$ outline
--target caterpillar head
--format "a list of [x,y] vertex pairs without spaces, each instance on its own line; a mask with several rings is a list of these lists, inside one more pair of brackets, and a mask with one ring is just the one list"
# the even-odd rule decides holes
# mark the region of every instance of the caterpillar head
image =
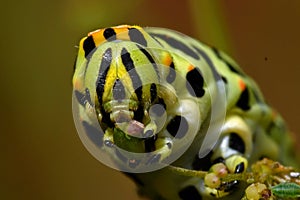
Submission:
[[[73,102],[81,104],[74,115],[74,120],[78,119],[77,128],[81,139],[85,142],[88,149],[98,149],[104,146],[111,147],[112,154],[117,155],[118,159],[130,164],[137,165],[141,157],[149,159],[145,163],[161,161],[168,157],[170,163],[177,159],[191,144],[203,121],[210,111],[210,97],[204,90],[204,81],[200,72],[191,61],[176,52],[169,52],[170,50],[162,49],[160,43],[139,27],[125,26],[102,29],[91,33],[81,40],[73,79],[74,93]],[[175,70],[175,65],[180,66],[180,70]],[[212,84],[207,90],[213,88]],[[102,157],[107,156],[100,153]],[[152,171],[156,168],[152,166]],[[91,153],[94,155],[99,153]]]
[[147,40],[143,37],[150,37],[147,33],[142,34],[136,28],[121,28],[99,30],[82,39],[80,45],[73,81],[75,99],[85,108],[78,111],[80,120],[84,118],[89,120],[86,124],[91,124],[97,127],[104,137],[98,140],[103,140],[104,145],[110,146],[115,145],[123,150],[135,153],[141,153],[150,152],[159,148],[154,146],[157,136],[164,126],[167,116],[166,111],[166,107],[172,108],[176,105],[177,101],[176,93],[172,87],[163,84],[161,80],[165,70],[164,64],[169,64],[171,58],[165,59],[161,61],[162,54],[151,50],[148,46],[150,42],[152,46],[159,45],[152,38]]

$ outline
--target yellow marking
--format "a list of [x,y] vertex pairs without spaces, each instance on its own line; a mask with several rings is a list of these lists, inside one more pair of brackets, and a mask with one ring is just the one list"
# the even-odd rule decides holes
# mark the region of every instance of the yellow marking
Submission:
[[112,90],[114,85],[117,78],[119,78],[125,88],[125,92],[126,96],[132,99],[137,99],[134,88],[133,88],[131,79],[124,65],[122,63],[120,55],[117,60],[114,59],[111,64],[109,70],[107,74],[106,80],[104,88],[103,97],[102,96],[103,102],[109,101],[107,100],[113,99],[112,96]]

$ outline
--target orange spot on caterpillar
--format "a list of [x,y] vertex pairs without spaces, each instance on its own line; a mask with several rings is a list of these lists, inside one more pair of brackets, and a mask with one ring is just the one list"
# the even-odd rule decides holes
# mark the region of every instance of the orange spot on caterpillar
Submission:
[[95,44],[97,48],[100,44],[101,44],[105,42],[106,40],[103,35],[103,29],[100,29],[89,33],[88,36],[92,36]]
[[188,72],[194,69],[195,67],[193,65],[189,65],[188,68]]
[[162,64],[166,66],[170,66],[173,60],[171,56],[168,52],[161,52],[159,60],[160,59],[162,63]]
[[245,82],[241,79],[239,81],[239,86],[242,92],[243,91],[244,91],[246,87],[246,86]]
[[73,84],[75,89],[77,90],[81,90],[83,88],[82,85],[82,81],[78,80],[74,80]]
[[[130,28],[134,28],[141,29],[141,28],[137,26],[133,26],[123,25],[122,26],[112,27],[113,31],[114,31],[117,38],[117,39],[122,40],[130,40],[130,38],[128,35],[128,29]],[[104,29],[99,29],[88,33],[88,36],[92,36],[96,46],[97,47],[103,43],[107,41],[107,40],[104,36],[104,31],[108,29],[106,28],[102,28]]]

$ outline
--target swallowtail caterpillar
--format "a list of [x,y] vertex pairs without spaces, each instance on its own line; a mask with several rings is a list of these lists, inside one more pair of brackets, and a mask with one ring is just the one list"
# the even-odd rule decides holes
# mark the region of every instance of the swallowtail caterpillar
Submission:
[[[258,87],[253,80],[242,71],[235,61],[222,52],[183,34],[163,28],[142,28],[138,26],[121,25],[115,27],[100,29],[90,33],[80,41],[73,79],[73,115],[79,135],[87,149],[100,161],[109,166],[122,171],[132,178],[137,184],[141,194],[152,199],[169,199],[173,200],[229,198],[227,199],[238,199],[242,197],[245,184],[241,181],[219,182],[219,178],[226,174],[244,173],[251,164],[265,156],[287,164],[291,158],[288,132],[282,119],[265,101]],[[178,174],[168,168],[169,165],[185,170],[200,170],[212,172],[205,179],[194,176],[186,176]]]

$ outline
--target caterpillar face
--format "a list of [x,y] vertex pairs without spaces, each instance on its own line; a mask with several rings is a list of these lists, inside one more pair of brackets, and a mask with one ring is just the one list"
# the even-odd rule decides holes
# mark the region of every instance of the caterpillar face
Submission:
[[[86,126],[98,127],[99,132],[103,132],[102,145],[115,150],[120,158],[129,166],[136,169],[138,165],[150,166],[157,163],[161,167],[161,161],[167,158],[172,161],[178,158],[191,144],[200,126],[200,110],[198,106],[198,97],[205,96],[204,81],[201,75],[195,66],[179,55],[174,55],[162,48],[159,42],[139,28],[117,27],[112,34],[112,29],[104,29],[92,33],[81,41],[73,82],[74,88],[74,96],[84,110],[85,114],[83,129],[87,129]],[[174,68],[174,61],[186,66],[182,74],[178,73]],[[137,153],[145,154],[142,159]],[[81,116],[83,111],[79,111],[79,119]],[[173,147],[176,142],[181,144]]]
[[[103,163],[114,168],[127,172],[140,174],[131,174],[132,178],[138,183],[145,194],[154,199],[190,199],[191,192],[193,197],[208,196],[222,197],[232,193],[238,182],[225,183],[216,190],[206,186],[202,179],[184,177],[179,177],[163,168],[170,164],[186,169],[201,170],[208,170],[217,163],[222,163],[226,166],[229,173],[243,173],[249,165],[262,157],[269,157],[277,160],[287,155],[281,143],[286,131],[283,120],[267,105],[254,81],[245,74],[231,58],[217,50],[178,32],[160,28],[145,28],[124,25],[93,31],[80,41],[78,56],[76,61],[73,79],[73,114],[77,130],[83,142],[93,155]],[[163,181],[165,188],[159,188],[161,177],[164,177]]]

